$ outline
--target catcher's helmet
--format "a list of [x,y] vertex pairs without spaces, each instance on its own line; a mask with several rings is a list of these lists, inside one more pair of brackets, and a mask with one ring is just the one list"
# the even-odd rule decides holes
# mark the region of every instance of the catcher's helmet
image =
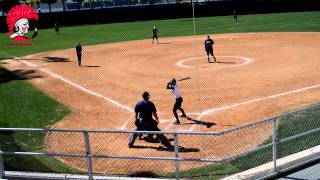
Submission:
[[143,99],[148,100],[150,96],[150,95],[146,90],[142,95]]

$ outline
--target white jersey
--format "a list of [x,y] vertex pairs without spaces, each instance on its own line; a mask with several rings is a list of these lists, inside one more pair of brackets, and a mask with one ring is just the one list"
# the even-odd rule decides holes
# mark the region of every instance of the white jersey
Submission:
[[175,86],[171,86],[173,87],[172,92],[175,96],[176,98],[176,99],[181,97],[180,91],[177,85],[173,85]]

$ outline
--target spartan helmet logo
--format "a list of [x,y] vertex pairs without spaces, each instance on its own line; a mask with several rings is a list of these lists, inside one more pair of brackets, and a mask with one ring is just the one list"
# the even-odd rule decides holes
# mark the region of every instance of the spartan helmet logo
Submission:
[[20,5],[15,6],[9,10],[6,20],[8,25],[9,32],[8,33],[11,38],[17,41],[24,42],[28,40],[30,39],[28,38],[23,36],[27,33],[28,33],[29,25],[29,19],[33,19],[37,21],[38,21],[38,16],[33,8],[29,6],[24,4],[20,4]]

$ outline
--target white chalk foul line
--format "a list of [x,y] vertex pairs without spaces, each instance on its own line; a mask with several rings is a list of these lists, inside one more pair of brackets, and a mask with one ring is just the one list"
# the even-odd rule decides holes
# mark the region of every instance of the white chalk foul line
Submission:
[[[304,91],[311,89],[320,87],[320,83],[316,85],[310,86],[290,91],[265,97],[250,100],[227,106],[223,106],[223,107],[209,109],[203,112],[199,115],[197,119],[201,119],[204,115],[208,115],[216,112],[224,110],[229,109],[243,105],[249,104],[251,103],[274,98]],[[49,74],[50,75],[67,83],[89,94],[102,98],[107,101],[117,106],[127,110],[130,112],[135,112],[130,107],[123,105],[112,99],[104,96],[100,94],[81,86],[68,80],[61,76],[50,71],[46,69],[40,68],[35,65],[34,64],[20,59],[21,58],[15,58],[18,59],[22,62],[32,67],[39,69],[39,70]],[[127,122],[119,128],[124,129],[125,129],[128,122]],[[189,130],[189,131],[193,131],[196,125],[193,125]],[[171,122],[165,129],[167,129],[172,126]],[[168,122],[168,120],[164,120],[163,123]],[[197,114],[199,113],[194,113]]]
[[42,68],[39,67],[32,63],[26,61],[19,58],[15,58],[15,59],[19,59],[22,62],[32,67],[39,69],[39,70],[48,74],[51,76],[61,80],[68,84],[73,86],[81,90],[82,91],[95,96],[102,98],[107,101],[117,106],[127,110],[130,112],[134,112],[133,109],[114,100],[101,94],[95,92],[77,84],[61,76],[46,69]]
[[[247,105],[248,104],[265,100],[274,98],[291,94],[302,92],[307,90],[316,88],[320,87],[320,84],[315,85],[311,86],[310,86],[294,90],[269,96],[258,98],[242,102],[231,105],[215,108],[209,109],[201,113],[198,117],[198,119],[203,119],[201,118],[205,115],[209,115],[219,111],[221,111],[233,108],[243,105]],[[195,125],[193,125],[189,130],[189,131],[193,131],[195,127]]]
[[[18,59],[29,66],[39,69],[39,70],[48,74],[69,84],[87,93],[104,99],[114,104],[115,105],[127,110],[131,112],[135,112],[130,107],[123,105],[112,99],[104,96],[91,90],[90,90],[68,80],[65,78],[46,69],[40,68],[42,66],[37,66],[34,64],[20,59],[20,58],[16,58]],[[129,121],[126,122],[117,129],[122,130],[128,129],[127,128],[127,124],[128,126]],[[172,120],[168,120],[167,119],[163,120],[160,120],[160,124],[169,122]]]
[[[240,59],[244,60],[244,62],[239,64],[227,66],[224,66],[224,68],[231,67],[236,67],[251,63],[252,61],[252,59],[246,57],[236,56],[216,56],[217,59],[222,58],[233,58]],[[189,69],[196,68],[195,66],[191,66],[183,64],[187,61],[198,59],[205,58],[208,56],[202,56],[200,57],[194,57],[178,61],[176,64],[177,66],[181,68],[185,68]],[[205,66],[210,66],[208,65],[200,65],[204,67]]]

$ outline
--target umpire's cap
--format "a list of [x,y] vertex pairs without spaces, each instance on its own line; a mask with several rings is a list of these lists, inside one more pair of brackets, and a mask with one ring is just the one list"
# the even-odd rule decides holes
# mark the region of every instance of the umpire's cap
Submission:
[[148,100],[150,96],[150,95],[146,90],[142,95],[143,99]]

